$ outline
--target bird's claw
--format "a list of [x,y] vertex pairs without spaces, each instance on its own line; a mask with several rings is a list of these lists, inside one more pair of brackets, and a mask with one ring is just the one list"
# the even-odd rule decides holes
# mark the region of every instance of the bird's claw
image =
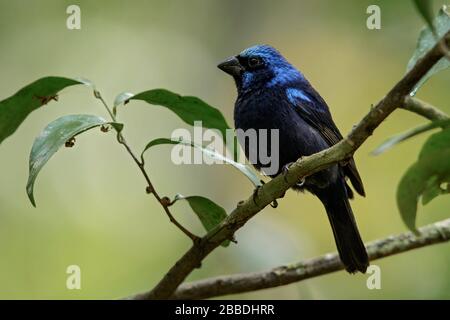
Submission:
[[[257,205],[257,203],[258,193],[260,189],[265,183],[263,180],[260,180],[261,184],[254,189],[253,196],[252,196],[254,204]],[[275,198],[270,204],[272,208],[276,208],[278,207],[278,203]]]
[[288,183],[288,182],[286,177],[289,171],[289,167],[295,162],[291,162],[287,164],[282,167],[282,172],[284,181],[287,183]]
[[[293,165],[294,163],[295,162],[290,162],[282,167],[282,172],[284,181],[287,183],[288,183],[287,179],[287,175],[289,171],[289,167]],[[303,186],[305,182],[305,178],[301,178],[303,179],[298,183],[296,185],[297,187],[301,187]]]
[[302,187],[305,183],[305,178],[301,178],[303,179],[295,185],[298,187]]
[[256,187],[253,192],[253,196],[252,196],[254,204],[257,205],[257,203],[258,193],[260,189],[265,183],[263,180],[260,180],[261,185],[256,186]]
[[276,199],[270,204],[272,208],[277,208],[278,207],[278,203]]

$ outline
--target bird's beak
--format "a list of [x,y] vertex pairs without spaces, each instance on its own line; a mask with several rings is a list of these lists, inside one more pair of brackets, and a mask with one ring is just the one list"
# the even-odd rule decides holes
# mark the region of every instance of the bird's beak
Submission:
[[218,65],[217,67],[223,71],[235,77],[236,76],[240,76],[240,75],[244,69],[237,58],[237,57],[234,56],[229,58],[223,62],[219,64]]

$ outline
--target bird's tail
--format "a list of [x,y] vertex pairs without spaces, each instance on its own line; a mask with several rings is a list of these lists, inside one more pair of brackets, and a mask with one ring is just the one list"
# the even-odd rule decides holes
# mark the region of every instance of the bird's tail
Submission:
[[360,236],[352,210],[350,205],[345,187],[345,183],[343,179],[339,179],[336,183],[324,190],[318,194],[326,209],[333,232],[336,244],[340,258],[346,269],[349,273],[354,273],[358,271],[365,273],[369,263],[368,256],[363,242]]

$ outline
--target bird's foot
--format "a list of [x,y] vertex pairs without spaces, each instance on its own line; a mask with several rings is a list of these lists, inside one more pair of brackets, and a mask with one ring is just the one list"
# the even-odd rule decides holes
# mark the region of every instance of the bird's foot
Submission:
[[284,179],[286,183],[288,183],[287,178],[288,177],[286,177],[289,171],[289,167],[295,163],[293,162],[291,162],[283,166],[281,172],[282,170],[283,178]]
[[[261,185],[255,187],[252,198],[255,205],[259,205],[257,203],[258,193],[261,188],[265,183],[262,179],[261,181],[260,179]],[[278,207],[278,203],[275,199],[270,205],[274,208]]]
[[253,192],[253,196],[252,196],[254,204],[257,205],[257,203],[258,193],[261,188],[265,183],[263,180],[260,180],[261,185],[256,186]]
[[[294,163],[295,162],[290,162],[282,167],[282,172],[284,181],[287,183],[288,183],[287,178],[288,177],[286,177],[289,171],[290,165],[291,167]],[[305,178],[301,178],[303,179],[298,183],[296,185],[297,187],[301,187],[303,186],[305,182]]]
[[277,208],[278,207],[278,203],[276,199],[270,204],[272,208]]
[[305,178],[302,178],[301,181],[296,184],[297,187],[302,187],[305,183]]

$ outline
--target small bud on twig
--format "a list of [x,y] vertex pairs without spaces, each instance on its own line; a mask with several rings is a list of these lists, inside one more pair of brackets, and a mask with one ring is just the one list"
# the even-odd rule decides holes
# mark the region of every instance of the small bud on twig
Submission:
[[99,91],[98,90],[94,90],[93,93],[96,98],[99,99],[101,98],[101,95]]
[[171,205],[172,203],[172,202],[169,198],[165,196],[166,197],[161,198],[161,205],[164,205],[162,206],[167,207]]

